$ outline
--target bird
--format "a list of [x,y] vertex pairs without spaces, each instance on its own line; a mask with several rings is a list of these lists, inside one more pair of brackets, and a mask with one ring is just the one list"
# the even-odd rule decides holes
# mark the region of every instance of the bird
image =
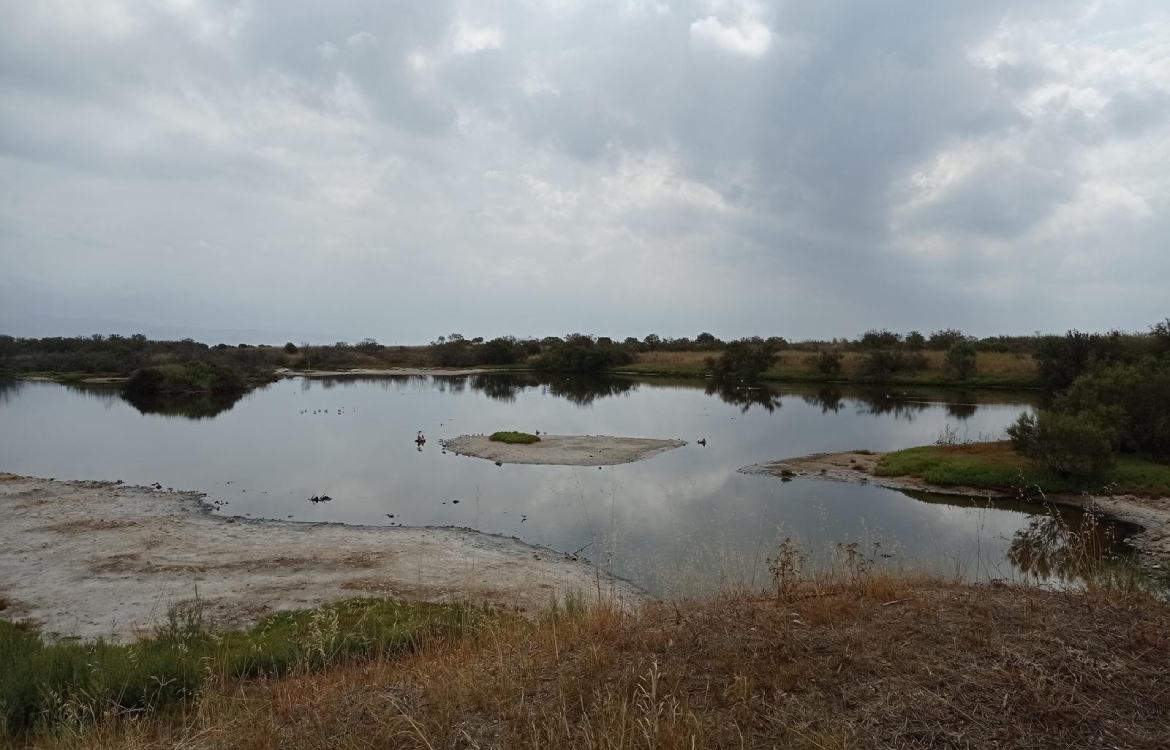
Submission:
[[706,446],[707,442],[705,438],[700,438],[702,439],[696,440],[697,444],[704,446]]

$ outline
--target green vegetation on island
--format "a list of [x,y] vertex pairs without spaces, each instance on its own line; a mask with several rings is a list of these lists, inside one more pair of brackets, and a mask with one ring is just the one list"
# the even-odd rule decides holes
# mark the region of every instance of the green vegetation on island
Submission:
[[497,431],[489,436],[490,441],[501,442],[507,444],[533,444],[541,441],[540,437],[536,435],[522,432],[512,431]]

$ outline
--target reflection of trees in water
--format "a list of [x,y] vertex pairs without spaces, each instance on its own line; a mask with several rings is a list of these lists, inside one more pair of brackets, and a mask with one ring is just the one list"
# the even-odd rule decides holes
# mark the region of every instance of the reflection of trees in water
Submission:
[[636,390],[638,384],[634,381],[617,378],[569,376],[540,377],[532,375],[479,374],[468,378],[467,383],[473,391],[480,392],[494,400],[514,402],[521,391],[532,388],[541,388],[544,394],[564,398],[577,405],[583,406],[592,404],[596,399],[623,395]]
[[891,415],[896,419],[904,419],[911,422],[921,413],[927,410],[932,404],[927,402],[904,400],[892,394],[878,392],[866,391],[858,394],[857,399],[859,413],[877,416]]
[[222,394],[194,394],[178,396],[144,397],[121,396],[142,414],[171,416],[196,420],[212,418],[230,409],[243,397],[243,393],[226,395]]
[[6,403],[12,399],[20,389],[20,381],[14,378],[6,378],[0,377],[0,403]]
[[742,413],[746,413],[753,406],[759,405],[769,412],[773,412],[782,405],[780,395],[765,386],[750,386],[728,381],[711,380],[705,388],[706,395],[717,395],[723,402],[740,407]]
[[635,381],[620,379],[577,377],[559,379],[551,379],[545,384],[547,393],[556,396],[562,397],[579,406],[589,405],[599,398],[605,398],[625,395],[636,390],[638,385]]
[[471,376],[470,386],[473,391],[481,393],[493,400],[510,403],[515,401],[520,391],[526,388],[535,387],[536,383],[522,381],[514,377],[506,377],[484,374]]
[[815,393],[807,393],[801,394],[802,400],[807,404],[820,407],[822,414],[839,412],[844,406],[844,394],[838,389],[830,387],[819,388]]
[[1054,579],[1064,582],[1098,576],[1106,565],[1118,563],[1118,556],[1114,554],[1119,538],[1115,527],[1101,523],[1096,515],[1087,512],[1079,518],[1069,517],[1054,512],[1048,515],[1033,517],[1027,527],[1016,532],[1013,536],[1007,554],[1009,561],[1021,571],[1040,579]]
[[974,415],[978,408],[976,404],[962,403],[950,403],[946,405],[946,410],[948,415],[957,419],[963,421]]
[[300,384],[302,392],[309,392],[316,386],[328,391],[338,386],[351,387],[355,385],[375,385],[384,390],[397,390],[402,386],[414,383],[430,383],[430,377],[425,375],[345,375],[315,378],[305,377],[301,378]]

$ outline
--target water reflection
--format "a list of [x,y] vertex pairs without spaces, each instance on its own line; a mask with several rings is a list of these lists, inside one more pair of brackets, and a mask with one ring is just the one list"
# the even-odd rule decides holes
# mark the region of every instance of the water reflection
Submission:
[[740,407],[741,413],[746,413],[754,406],[761,406],[767,413],[772,413],[782,405],[780,394],[770,386],[764,385],[749,385],[717,380],[711,380],[705,387],[705,394],[718,396],[724,403]]
[[1108,572],[1108,568],[1133,568],[1133,552],[1119,544],[1124,529],[1119,524],[1104,524],[1098,515],[1092,513],[1058,512],[1050,509],[1048,514],[1033,517],[1026,526],[1014,534],[1007,552],[1007,557],[1015,567],[1039,580],[1055,580],[1071,582]]
[[836,413],[840,412],[844,405],[844,396],[840,389],[832,387],[822,387],[813,392],[805,393],[801,395],[802,400],[808,404],[818,406],[821,410],[821,414]]
[[170,417],[180,417],[193,420],[211,419],[232,408],[243,398],[242,394],[192,394],[143,397],[122,394],[122,398],[140,413],[146,415],[158,415]]
[[[693,571],[694,580],[725,581],[736,570],[754,578],[778,538],[798,537],[812,553],[861,540],[880,541],[894,563],[977,579],[1014,576],[1056,579],[1075,568],[1055,563],[1069,555],[1036,545],[1061,536],[1032,522],[1049,515],[1044,507],[910,496],[884,488],[800,480],[788,482],[736,473],[745,464],[845,448],[890,450],[933,441],[963,407],[965,433],[996,435],[1036,402],[1031,394],[962,395],[941,391],[903,391],[837,386],[725,388],[694,380],[542,377],[535,374],[489,374],[454,377],[403,375],[280,380],[234,402],[127,403],[117,389],[32,382],[0,385],[0,469],[42,476],[119,479],[202,490],[227,513],[304,521],[470,527],[589,557],[606,568],[663,593]],[[442,453],[437,439],[526,427],[557,433],[682,438],[690,444],[645,461],[610,467],[519,466]],[[418,429],[433,438],[421,452],[413,441]],[[324,492],[333,500],[314,504],[305,499]]]

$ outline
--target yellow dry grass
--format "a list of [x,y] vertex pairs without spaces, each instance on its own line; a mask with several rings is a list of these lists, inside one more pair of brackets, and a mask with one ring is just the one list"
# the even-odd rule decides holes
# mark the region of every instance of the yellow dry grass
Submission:
[[535,624],[505,623],[468,640],[437,644],[402,660],[352,665],[275,681],[210,689],[189,714],[173,721],[127,724],[77,739],[69,746],[139,748],[161,746],[296,750],[304,748],[623,748],[1118,747],[1159,748],[1170,734],[1170,696],[1164,678],[1170,671],[1170,605],[1106,592],[1084,594],[999,585],[965,585],[869,574],[852,580],[784,585],[773,595],[728,594],[703,602],[661,602],[632,615],[601,606],[573,615],[550,616]]

